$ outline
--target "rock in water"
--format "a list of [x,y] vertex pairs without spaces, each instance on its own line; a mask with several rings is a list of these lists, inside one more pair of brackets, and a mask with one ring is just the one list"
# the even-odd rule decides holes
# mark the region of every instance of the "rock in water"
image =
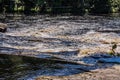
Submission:
[[7,24],[1,23],[0,24],[0,32],[6,32],[7,30]]

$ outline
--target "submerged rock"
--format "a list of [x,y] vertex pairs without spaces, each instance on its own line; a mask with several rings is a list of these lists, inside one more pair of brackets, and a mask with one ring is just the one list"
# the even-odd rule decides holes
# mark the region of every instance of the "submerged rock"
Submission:
[[0,32],[6,32],[7,30],[7,24],[1,23],[0,24]]

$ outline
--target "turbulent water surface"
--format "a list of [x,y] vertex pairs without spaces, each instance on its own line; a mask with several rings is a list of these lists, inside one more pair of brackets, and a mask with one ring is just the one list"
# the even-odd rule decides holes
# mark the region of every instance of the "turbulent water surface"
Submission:
[[[120,63],[119,61],[119,57],[117,57],[116,61],[111,61],[110,62],[111,58],[113,60],[114,56],[107,54],[111,52],[113,43],[117,44],[117,48],[114,50],[116,55],[120,53],[120,15],[118,14],[112,15],[92,16],[94,15],[76,16],[63,16],[59,15],[55,16],[43,15],[32,15],[28,16],[24,15],[18,15],[14,14],[14,15],[9,14],[9,15],[0,17],[2,22],[6,23],[8,26],[7,32],[5,33],[0,33],[0,54],[1,52],[0,59],[0,80],[9,79],[9,78],[14,79],[33,79],[37,76],[43,75],[47,75],[60,76],[77,74],[86,71],[104,68],[111,67],[117,63],[118,64]],[[33,56],[39,58],[37,63],[37,60],[34,60],[31,62],[24,57],[13,56],[9,56],[12,54],[13,55],[18,55]],[[53,60],[58,61],[58,62],[54,62],[46,60],[46,59]],[[77,63],[77,66],[76,64],[68,63],[67,62],[67,61]],[[66,61],[66,63],[60,62],[62,60]],[[2,55],[4,54],[11,54],[9,55]],[[105,60],[109,58],[109,61]],[[33,59],[32,57],[31,60]],[[41,62],[44,61],[46,62]]]

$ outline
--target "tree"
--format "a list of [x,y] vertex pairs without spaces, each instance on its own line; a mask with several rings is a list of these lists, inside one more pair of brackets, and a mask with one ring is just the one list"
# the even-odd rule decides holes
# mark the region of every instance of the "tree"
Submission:
[[32,8],[35,6],[35,1],[37,0],[22,0],[20,1],[24,2],[24,10],[25,14],[30,13]]

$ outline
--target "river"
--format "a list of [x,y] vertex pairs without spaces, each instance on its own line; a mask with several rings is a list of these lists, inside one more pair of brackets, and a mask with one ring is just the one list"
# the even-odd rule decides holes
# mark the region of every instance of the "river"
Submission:
[[5,16],[1,14],[0,19],[0,21],[5,23],[8,25],[7,32],[5,33],[0,33],[0,80],[10,79],[11,80],[30,80],[34,79],[33,80],[37,77],[42,75],[53,76],[65,76],[72,75],[84,72],[91,70],[99,69],[109,67],[107,66],[111,67],[117,63],[119,63],[118,61],[111,63],[108,64],[104,63],[98,63],[105,60],[102,60],[108,58],[113,58],[113,56],[109,54],[111,49],[111,46],[115,43],[117,44],[117,48],[115,50],[115,55],[120,53],[119,48],[120,50],[120,14],[102,15],[87,15],[83,16],[61,15],[56,15],[52,16],[48,15],[33,15],[9,14]]

